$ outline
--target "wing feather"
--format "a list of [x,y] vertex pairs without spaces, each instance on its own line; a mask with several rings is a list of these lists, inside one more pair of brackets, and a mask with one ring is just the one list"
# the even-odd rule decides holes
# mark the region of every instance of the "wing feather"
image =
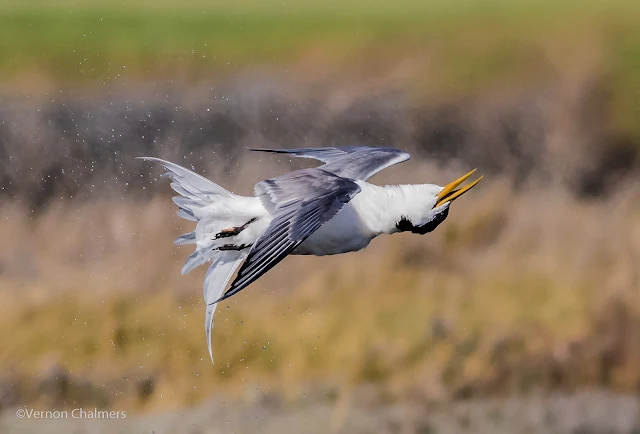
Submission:
[[321,168],[336,175],[346,178],[357,180],[366,180],[380,171],[395,164],[406,161],[410,158],[410,154],[394,148],[386,147],[349,146],[345,147],[304,148],[294,149],[249,149],[255,151],[282,154],[286,154],[294,157],[315,159],[325,163]]
[[274,218],[269,226],[253,245],[245,261],[228,291],[213,303],[217,303],[241,291],[272,268],[304,241],[323,224],[335,216],[360,190],[360,186],[354,182],[318,168],[294,172],[259,183],[255,190],[275,202]]
[[315,159],[327,163],[336,159],[342,157],[348,153],[347,148],[324,147],[322,148],[308,148],[286,149],[270,149],[250,148],[249,151],[283,154],[287,154],[293,157]]

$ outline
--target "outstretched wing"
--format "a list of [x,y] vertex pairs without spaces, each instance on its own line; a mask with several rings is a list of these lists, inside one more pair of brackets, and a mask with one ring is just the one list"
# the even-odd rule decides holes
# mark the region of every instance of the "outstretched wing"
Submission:
[[345,147],[303,148],[295,149],[249,149],[253,151],[287,154],[293,157],[316,159],[325,163],[321,168],[339,176],[356,180],[366,180],[380,171],[395,164],[406,161],[410,158],[410,154],[393,148],[387,147],[349,146]]
[[295,171],[279,177],[263,181],[256,185],[256,196],[260,196],[273,207],[272,213],[274,217],[269,226],[253,245],[246,260],[228,291],[213,304],[221,301],[237,293],[252,283],[274,266],[290,253],[322,225],[336,215],[360,190],[359,185],[351,180],[336,175],[319,168]]

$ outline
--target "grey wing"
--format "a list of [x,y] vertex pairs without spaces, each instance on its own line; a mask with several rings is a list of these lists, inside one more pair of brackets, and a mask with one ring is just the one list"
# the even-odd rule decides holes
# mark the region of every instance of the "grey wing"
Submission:
[[237,293],[252,283],[274,266],[290,253],[322,225],[338,213],[360,190],[359,184],[318,168],[296,171],[280,177],[260,182],[256,186],[256,195],[264,195],[275,204],[274,217],[269,226],[253,245],[245,261],[228,291],[214,303],[219,302]]
[[395,164],[406,161],[411,157],[409,153],[393,148],[386,147],[348,146],[346,147],[306,148],[292,149],[250,149],[254,151],[287,154],[294,157],[309,158],[315,159],[325,163],[321,168],[326,171],[333,173],[339,176],[356,180],[366,180],[380,171]]
[[308,148],[286,149],[271,149],[249,148],[250,151],[273,153],[287,154],[293,157],[315,159],[327,163],[331,162],[338,158],[343,157],[349,153],[348,148],[358,148],[356,147],[346,147],[342,148],[330,147],[322,147],[320,148]]

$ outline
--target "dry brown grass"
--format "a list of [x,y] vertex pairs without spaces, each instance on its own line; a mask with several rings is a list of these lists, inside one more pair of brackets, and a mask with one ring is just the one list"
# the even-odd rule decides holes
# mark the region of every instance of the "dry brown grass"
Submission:
[[[579,202],[559,189],[529,187],[517,192],[499,179],[490,180],[455,205],[447,221],[429,236],[399,235],[377,239],[364,251],[336,257],[291,257],[251,287],[218,308],[213,341],[216,364],[210,365],[204,340],[201,285],[204,269],[182,277],[179,270],[190,249],[172,246],[173,239],[190,225],[177,219],[167,197],[136,203],[129,200],[112,200],[67,207],[55,205],[39,218],[30,219],[25,211],[10,205],[1,208],[0,290],[3,301],[0,310],[0,370],[16,392],[12,402],[38,402],[56,406],[88,401],[104,406],[160,408],[194,404],[213,394],[252,397],[259,388],[294,398],[302,384],[322,382],[341,388],[372,382],[387,399],[431,399],[595,384],[625,390],[640,388],[640,342],[632,331],[640,322],[640,253],[640,191],[635,187],[622,188],[605,201]],[[443,182],[460,170],[439,171],[430,167],[431,178]],[[394,172],[387,177],[424,179],[420,173]]]

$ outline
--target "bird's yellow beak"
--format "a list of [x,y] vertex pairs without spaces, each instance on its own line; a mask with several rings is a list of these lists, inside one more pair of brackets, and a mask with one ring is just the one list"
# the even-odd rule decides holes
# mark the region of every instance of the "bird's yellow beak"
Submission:
[[454,181],[446,185],[440,193],[436,196],[438,200],[434,207],[437,207],[447,202],[451,202],[459,197],[471,189],[480,182],[483,177],[482,176],[470,184],[462,188],[456,190],[456,188],[476,172],[476,168],[468,173]]

